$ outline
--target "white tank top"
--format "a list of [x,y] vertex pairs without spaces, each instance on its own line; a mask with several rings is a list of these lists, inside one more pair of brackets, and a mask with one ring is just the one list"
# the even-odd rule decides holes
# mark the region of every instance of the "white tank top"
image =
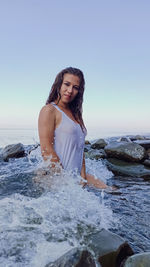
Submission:
[[55,130],[54,135],[54,148],[59,158],[64,169],[67,170],[77,171],[80,175],[82,166],[84,149],[85,140],[86,130],[83,131],[78,123],[76,123],[71,119],[53,102],[51,104],[59,111],[61,112],[62,116],[61,122]]

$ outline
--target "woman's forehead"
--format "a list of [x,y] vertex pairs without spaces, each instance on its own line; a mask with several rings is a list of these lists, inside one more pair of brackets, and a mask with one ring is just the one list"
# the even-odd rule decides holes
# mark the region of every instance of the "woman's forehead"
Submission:
[[77,75],[71,74],[66,73],[65,75],[64,73],[63,81],[66,81],[71,82],[78,85],[80,84],[80,79]]

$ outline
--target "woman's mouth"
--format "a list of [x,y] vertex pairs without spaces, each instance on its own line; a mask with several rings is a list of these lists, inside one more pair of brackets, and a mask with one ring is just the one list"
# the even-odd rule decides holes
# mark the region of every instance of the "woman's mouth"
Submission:
[[68,99],[70,99],[72,97],[69,95],[63,95]]

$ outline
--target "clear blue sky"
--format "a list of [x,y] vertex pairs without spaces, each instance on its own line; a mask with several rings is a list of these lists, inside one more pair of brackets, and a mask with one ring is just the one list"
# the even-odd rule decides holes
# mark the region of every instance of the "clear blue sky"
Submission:
[[68,66],[77,67],[84,71],[86,82],[86,89],[84,99],[84,119],[89,131],[108,131],[112,130],[131,131],[150,131],[150,124],[149,120],[150,116],[150,0],[132,0],[120,1],[110,0],[106,1],[96,0],[91,1],[87,0],[80,1],[62,0],[0,0],[0,88],[1,92],[0,103],[0,127],[37,127],[37,121],[39,112],[48,97],[49,91],[57,73],[62,69]]

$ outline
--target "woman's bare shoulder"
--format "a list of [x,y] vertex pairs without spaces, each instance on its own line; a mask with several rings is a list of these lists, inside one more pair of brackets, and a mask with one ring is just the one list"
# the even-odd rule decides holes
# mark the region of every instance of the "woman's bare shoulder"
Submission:
[[46,113],[44,112],[48,113],[55,112],[55,107],[50,103],[51,104],[47,104],[42,107],[40,112],[43,112]]
[[55,107],[51,104],[46,104],[48,105],[44,105],[41,109],[39,114],[39,118],[40,122],[42,120],[43,122],[46,121],[44,122],[48,121],[55,120],[56,113],[55,112]]
[[42,107],[40,111],[40,116],[45,115],[43,116],[48,115],[54,116],[56,111],[55,107],[50,103],[51,104],[47,104]]

